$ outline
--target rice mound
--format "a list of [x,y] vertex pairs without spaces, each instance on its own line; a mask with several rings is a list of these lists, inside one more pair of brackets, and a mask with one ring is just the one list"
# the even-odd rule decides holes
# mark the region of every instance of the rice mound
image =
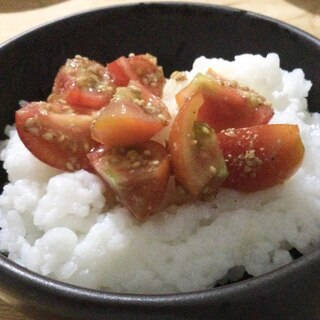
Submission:
[[98,177],[84,170],[71,173],[65,173],[51,168],[35,159],[23,145],[13,127],[7,129],[10,139],[3,143],[1,157],[8,173],[9,181],[0,197],[0,251],[8,254],[9,258],[21,265],[43,275],[75,285],[115,292],[134,293],[167,293],[186,292],[210,288],[216,284],[240,279],[245,271],[253,276],[258,276],[287,264],[293,260],[289,250],[293,248],[304,254],[320,247],[320,114],[308,114],[306,97],[311,86],[310,81],[305,80],[303,71],[299,69],[289,72],[280,69],[279,57],[272,52],[265,57],[247,54],[238,56],[231,62],[220,59],[199,58],[194,62],[193,70],[187,73],[188,80],[180,82],[170,79],[165,86],[164,100],[173,115],[177,112],[174,94],[189,82],[197,72],[204,72],[210,67],[225,76],[249,86],[264,95],[273,105],[276,112],[272,123],[298,123],[305,148],[305,155],[301,169],[284,184],[264,191],[248,194],[222,189],[213,203],[196,202],[180,205],[172,204],[176,195],[172,185],[164,209],[144,223],[139,223],[121,206],[109,208],[104,196],[105,188]]

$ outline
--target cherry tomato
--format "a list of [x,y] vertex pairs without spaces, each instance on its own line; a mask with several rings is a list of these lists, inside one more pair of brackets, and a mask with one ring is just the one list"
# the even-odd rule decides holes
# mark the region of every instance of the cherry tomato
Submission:
[[170,167],[168,155],[165,148],[159,143],[153,141],[149,141],[129,148],[115,148],[107,149],[102,147],[88,154],[90,160],[92,165],[98,173],[110,186],[114,191],[120,201],[138,220],[142,221],[154,213],[159,205],[165,194],[170,172]]
[[210,69],[206,75],[198,74],[188,86],[179,92],[176,96],[177,103],[180,107],[196,92],[201,92],[204,98],[204,102],[199,111],[198,116],[198,120],[208,123],[217,133],[224,129],[246,127],[268,123],[274,113],[269,103],[265,101],[264,97],[246,87],[241,86],[237,82],[225,80]]
[[184,189],[194,197],[202,199],[216,194],[220,186],[227,176],[227,171],[223,155],[219,147],[215,133],[210,126],[205,123],[196,120],[198,112],[204,101],[202,94],[198,92],[191,97],[179,111],[171,127],[168,144],[173,170],[175,177]]
[[304,148],[300,137],[298,125],[276,124],[271,125],[262,125],[246,128],[232,129],[221,131],[218,135],[219,144],[223,152],[228,169],[229,175],[224,183],[225,187],[241,191],[252,192],[269,188],[284,182],[297,171],[302,161],[304,153]]
[[115,91],[115,85],[114,85],[107,69],[99,63],[84,57],[78,55],[72,59],[68,59],[65,65],[61,67],[56,77],[52,91],[52,93],[48,99],[49,102],[60,101],[65,104],[78,108],[99,109],[107,104],[112,97]]
[[144,54],[142,55],[131,55],[127,58],[123,56],[114,61],[107,65],[107,67],[113,79],[116,86],[127,86],[130,80],[139,81],[143,85],[153,94],[157,96],[161,96],[165,82],[165,80],[162,67],[157,65],[157,58],[149,54]]
[[109,105],[102,109],[99,116],[97,117],[92,126],[92,137],[97,141],[108,146],[128,146],[137,144],[148,140],[169,123],[170,116],[166,107],[160,99],[153,95],[138,82],[130,82],[128,87],[121,87],[117,89],[115,94]]
[[33,155],[43,162],[53,167],[67,171],[72,171],[82,169],[90,169],[90,163],[85,155],[94,147],[98,145],[93,139],[92,141],[90,127],[93,120],[92,115],[81,115],[76,113],[72,107],[63,105],[58,103],[36,102],[32,102],[27,105],[16,112],[16,127],[21,140]]

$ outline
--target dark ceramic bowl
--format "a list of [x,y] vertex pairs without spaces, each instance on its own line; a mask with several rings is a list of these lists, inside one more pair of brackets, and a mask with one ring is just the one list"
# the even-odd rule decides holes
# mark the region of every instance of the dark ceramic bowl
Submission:
[[[5,125],[14,121],[14,112],[18,99],[33,100],[44,99],[47,95],[56,72],[67,58],[80,54],[102,62],[109,61],[123,54],[134,52],[149,52],[157,56],[168,74],[175,69],[190,69],[194,58],[201,55],[214,56],[232,59],[234,55],[248,52],[264,54],[274,51],[280,55],[282,67],[289,70],[298,67],[302,68],[314,85],[308,98],[311,111],[320,111],[320,41],[305,33],[283,23],[245,11],[216,6],[178,3],[141,4],[113,7],[84,13],[62,19],[33,30],[0,46],[0,74],[1,132]],[[211,290],[183,294],[161,295],[134,295],[107,293],[85,289],[68,285],[39,276],[7,260],[6,256],[0,255],[0,298],[34,316],[35,319],[57,319],[58,316],[75,319],[252,319],[320,319],[320,250],[302,257],[289,265],[266,275]],[[5,184],[6,178],[2,171],[1,183]]]

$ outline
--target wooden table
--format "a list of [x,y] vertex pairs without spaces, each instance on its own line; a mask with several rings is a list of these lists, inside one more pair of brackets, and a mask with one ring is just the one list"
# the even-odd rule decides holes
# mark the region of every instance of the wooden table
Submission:
[[[69,14],[93,8],[122,3],[129,3],[138,2],[135,0],[68,0],[2,0],[0,3],[0,43],[24,31],[50,20]],[[195,0],[192,2],[198,2],[219,4],[257,12],[286,22],[302,29],[320,38],[320,0],[258,0],[203,0],[201,1]],[[0,300],[0,320],[31,320],[3,302]],[[31,319],[35,320],[41,319]]]

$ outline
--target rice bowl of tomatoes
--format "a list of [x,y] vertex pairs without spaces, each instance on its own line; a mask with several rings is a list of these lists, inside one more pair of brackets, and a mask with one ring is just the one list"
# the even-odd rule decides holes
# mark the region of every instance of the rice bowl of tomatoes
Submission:
[[[120,318],[157,317],[163,315],[185,318],[188,314],[202,318],[214,313],[217,317],[234,318],[232,306],[239,308],[241,316],[251,318],[256,314],[266,317],[276,314],[268,307],[275,305],[298,319],[315,315],[315,301],[319,287],[314,278],[319,251],[319,218],[317,206],[319,172],[317,168],[319,124],[316,102],[318,95],[316,74],[308,63],[295,60],[284,52],[300,37],[309,44],[306,49],[319,55],[317,40],[275,21],[225,8],[196,5],[172,4],[144,4],[105,9],[86,13],[55,22],[32,32],[32,36],[55,31],[64,25],[70,33],[82,22],[96,21],[99,29],[104,23],[112,30],[106,19],[109,14],[120,22],[128,12],[135,13],[126,24],[127,39],[122,48],[115,48],[105,55],[110,39],[103,39],[88,30],[88,45],[81,47],[76,43],[58,54],[51,68],[43,68],[43,63],[31,64],[33,85],[14,93],[19,98],[3,120],[3,127],[16,123],[5,130],[10,139],[3,143],[1,157],[8,175],[1,197],[0,236],[3,298],[9,301],[14,297],[20,297],[22,306],[31,306],[31,310],[41,310],[34,300],[24,296],[25,290],[35,290],[47,297],[58,296],[43,307],[48,310],[56,303],[62,303],[62,309],[69,317],[76,316],[71,305],[82,299],[93,305],[82,307],[77,317],[97,319],[114,312]],[[164,31],[167,25],[167,10],[175,10],[177,16],[174,27],[181,28],[181,22],[195,12],[194,24],[200,16],[212,15],[221,23],[237,16],[249,30],[252,22],[265,27],[257,29],[266,37],[266,41],[249,50],[242,41],[232,53],[217,34],[216,50],[206,47],[199,54],[195,47],[182,46],[190,40],[190,34],[181,33],[180,38],[169,41],[171,50],[164,52],[158,42],[152,48],[143,36],[131,41],[129,29],[156,17]],[[290,30],[290,36],[280,43],[269,42],[265,28],[273,28]],[[289,302],[298,291],[300,299],[309,299],[305,307],[297,307],[290,302],[278,304],[277,291],[286,286],[283,292]],[[5,56],[18,38],[2,47]],[[52,81],[42,84],[44,69]],[[38,62],[45,61],[39,45]],[[210,35],[204,31],[203,41]],[[294,279],[304,279],[299,285]],[[114,36],[123,37],[118,30]]]

